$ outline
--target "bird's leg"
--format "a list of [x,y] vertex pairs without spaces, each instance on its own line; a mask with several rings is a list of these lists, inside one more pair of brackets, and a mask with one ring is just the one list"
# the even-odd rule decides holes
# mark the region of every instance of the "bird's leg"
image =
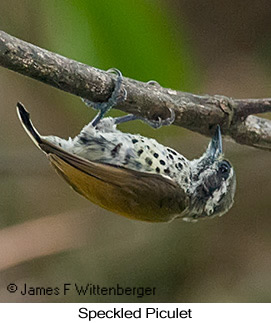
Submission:
[[[95,118],[91,121],[91,125],[95,127],[108,111],[113,107],[119,103],[125,100],[127,95],[125,88],[121,94],[121,87],[123,80],[122,74],[118,69],[113,68],[107,71],[109,72],[113,72],[117,74],[117,78],[114,89],[110,98],[105,102],[93,102],[87,99],[82,98],[83,102],[89,107],[91,107],[99,111]],[[173,110],[169,109],[171,114],[169,118],[163,120],[159,116],[157,120],[150,120],[146,118],[140,116],[136,116],[132,114],[126,115],[127,116],[118,117],[114,119],[115,124],[119,124],[130,121],[137,120],[141,120],[149,125],[154,128],[159,128],[165,125],[170,125],[174,122],[175,118],[175,114]],[[157,86],[158,83],[154,81],[150,81],[149,84]]]
[[[159,117],[158,116],[158,120],[150,120],[146,118],[140,116],[136,116],[132,114],[127,115],[125,116],[114,118],[115,124],[119,124],[130,121],[136,120],[140,120],[146,123],[152,127],[155,128],[159,128],[166,125],[170,125],[174,122],[175,118],[175,112],[171,109],[169,109],[169,110],[171,114],[169,118],[165,119],[164,120]],[[151,80],[146,83],[149,84],[149,85],[159,87],[160,85],[157,81]]]
[[94,108],[94,109],[99,111],[98,113],[92,121],[91,124],[95,127],[104,116],[112,107],[125,100],[127,95],[125,88],[122,94],[121,91],[121,86],[123,81],[123,77],[121,72],[119,70],[115,69],[111,68],[113,69],[108,70],[108,72],[113,72],[117,74],[117,79],[115,83],[115,87],[112,93],[110,98],[105,102],[93,102],[87,99],[82,98],[83,102],[88,106]]
[[171,115],[169,118],[165,119],[164,120],[159,117],[158,116],[158,120],[150,120],[146,118],[139,116],[138,116],[131,114],[120,117],[114,118],[115,124],[119,124],[130,121],[136,120],[140,120],[146,123],[152,127],[157,129],[158,128],[162,127],[160,126],[170,125],[174,122],[175,118],[175,114],[173,110],[169,108]]
[[114,122],[116,125],[119,124],[124,123],[129,121],[138,120],[138,117],[132,114],[130,114],[123,116],[114,118]]

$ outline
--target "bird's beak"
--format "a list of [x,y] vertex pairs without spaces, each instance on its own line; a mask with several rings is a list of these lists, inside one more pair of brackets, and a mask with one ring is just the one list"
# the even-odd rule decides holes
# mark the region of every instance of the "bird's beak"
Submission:
[[210,159],[214,160],[218,158],[222,153],[222,138],[221,134],[220,127],[221,126],[217,125],[215,133],[212,139],[209,144],[207,151],[207,154]]

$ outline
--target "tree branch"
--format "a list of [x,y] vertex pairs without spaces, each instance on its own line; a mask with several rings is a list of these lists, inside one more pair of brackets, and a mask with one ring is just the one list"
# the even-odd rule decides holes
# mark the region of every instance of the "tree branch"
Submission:
[[[271,98],[263,99],[252,99],[236,100],[224,96],[212,95],[201,96],[165,88],[160,86],[137,81],[125,77],[123,84],[127,92],[127,99],[117,106],[119,110],[153,119],[170,117],[169,109],[173,109],[176,116],[174,124],[208,136],[212,135],[216,125],[220,124],[223,134],[230,137],[239,143],[271,151],[271,121],[250,115],[257,113],[271,112]],[[110,96],[113,90],[115,76],[90,66],[75,61],[40,48],[11,36],[0,30],[0,65],[9,69],[30,77],[62,90],[93,101],[106,101]]]

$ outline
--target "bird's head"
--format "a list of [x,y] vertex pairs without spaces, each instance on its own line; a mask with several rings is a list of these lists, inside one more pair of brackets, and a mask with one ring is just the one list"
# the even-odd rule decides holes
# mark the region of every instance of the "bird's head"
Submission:
[[224,159],[222,151],[222,140],[220,128],[221,127],[217,126],[215,133],[202,157],[191,162],[191,177],[192,181],[191,200],[190,207],[187,215],[184,219],[189,220],[195,220],[201,218],[208,217],[221,216],[230,209],[233,203],[236,185],[236,179],[234,169],[228,160]]

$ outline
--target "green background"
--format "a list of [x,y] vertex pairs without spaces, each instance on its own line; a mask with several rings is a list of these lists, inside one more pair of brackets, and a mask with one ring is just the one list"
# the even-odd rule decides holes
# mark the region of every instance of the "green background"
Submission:
[[[5,302],[203,302],[269,302],[271,298],[271,240],[270,236],[271,220],[271,183],[270,153],[243,146],[224,140],[225,155],[235,167],[237,178],[236,202],[231,210],[221,218],[203,221],[194,224],[177,221],[167,224],[153,224],[133,221],[108,212],[90,203],[71,190],[49,165],[45,157],[29,140],[18,121],[15,110],[16,102],[22,101],[31,113],[33,121],[42,134],[52,134],[67,138],[76,135],[95,113],[84,106],[79,98],[2,68],[0,72],[1,116],[0,123],[0,301]],[[267,0],[234,1],[194,0],[188,1],[114,0],[77,0],[57,1],[11,0],[0,2],[0,28],[13,35],[47,49],[104,70],[113,67],[120,69],[125,76],[144,81],[155,80],[165,87],[200,94],[221,94],[236,98],[256,97],[270,97],[271,25],[271,3]],[[10,295],[5,288],[11,281],[21,288],[25,282],[28,286],[63,287],[63,283],[96,284],[109,287],[119,284],[124,287],[156,287],[156,295],[138,299],[130,296],[77,296],[74,291],[67,295],[35,296],[23,296],[18,292]],[[154,130],[139,121],[122,126],[122,130],[153,137],[165,145],[171,146],[189,158],[197,158],[206,149],[209,139],[192,132],[173,126]],[[121,115],[116,109],[110,115]]]

